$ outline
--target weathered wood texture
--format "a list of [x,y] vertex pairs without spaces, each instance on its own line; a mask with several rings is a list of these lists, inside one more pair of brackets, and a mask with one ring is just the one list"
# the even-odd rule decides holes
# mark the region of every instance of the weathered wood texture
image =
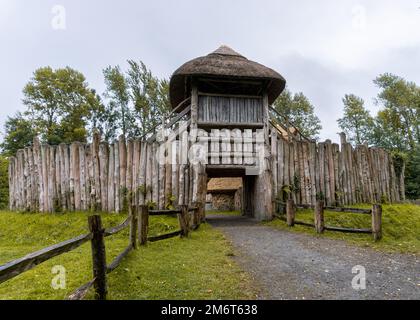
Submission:
[[397,177],[391,155],[383,149],[377,148],[369,148],[365,145],[361,145],[354,148],[343,137],[341,147],[337,144],[333,144],[330,140],[320,143],[301,141],[285,141],[275,129],[271,128],[270,138],[272,161],[272,167],[276,166],[276,170],[272,170],[274,180],[273,187],[275,198],[282,198],[282,191],[286,186],[293,187],[293,198],[297,203],[315,205],[317,196],[325,199],[325,206],[339,206],[360,203],[377,203],[384,199],[393,203],[402,201],[401,192],[404,188],[404,170]]
[[[164,209],[197,202],[205,190],[205,165],[234,166],[248,167],[257,164],[263,154],[259,139],[260,130],[252,129],[212,129],[210,133],[199,129],[194,139],[190,138],[192,130],[188,125],[180,125],[180,133],[163,135],[163,139],[152,143],[138,140],[125,142],[122,138],[110,145],[100,142],[99,136],[95,136],[92,144],[84,145],[80,143],[55,146],[41,145],[36,138],[32,147],[17,151],[16,157],[11,157],[9,166],[10,210],[50,212],[85,210],[98,210],[112,212],[128,211],[130,205],[125,199],[130,193],[132,205],[146,205],[155,209]],[[375,203],[385,199],[391,202],[401,202],[404,189],[404,170],[395,170],[392,158],[389,153],[379,148],[369,148],[363,145],[354,148],[342,137],[342,147],[328,140],[322,143],[285,140],[275,128],[271,126],[266,152],[269,156],[271,181],[273,198],[283,198],[282,191],[287,186],[292,186],[294,191],[292,197],[295,203],[316,205],[316,198],[324,198],[326,206],[343,206],[362,202]],[[190,158],[195,152],[204,165],[200,169]],[[201,145],[201,148],[191,148],[193,144]]]
[[232,97],[200,95],[198,101],[198,121],[206,123],[234,123],[238,124],[243,123],[263,123],[264,118],[262,98]]

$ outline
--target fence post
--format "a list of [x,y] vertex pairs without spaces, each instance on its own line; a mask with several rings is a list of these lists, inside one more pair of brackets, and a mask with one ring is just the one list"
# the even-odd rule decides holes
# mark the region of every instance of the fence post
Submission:
[[378,204],[374,204],[372,208],[372,231],[374,240],[377,241],[381,239],[382,237],[382,206]]
[[138,218],[138,206],[136,205],[130,205],[131,209],[130,215],[131,220],[130,227],[130,242],[133,248],[136,249],[137,247],[137,238]]
[[88,217],[89,230],[93,235],[91,242],[91,246],[93,265],[93,275],[95,279],[94,287],[95,289],[95,299],[100,300],[106,300],[107,291],[106,274],[106,256],[104,238],[104,230],[102,227],[101,217],[98,215],[94,215]]
[[324,201],[322,200],[318,200],[316,203],[314,213],[314,220],[315,228],[317,233],[323,233],[324,231]]
[[287,202],[286,207],[286,211],[287,225],[290,227],[294,226],[295,217],[296,211],[295,212],[295,207],[293,199],[288,199]]
[[139,239],[140,245],[146,245],[147,243],[148,226],[149,214],[149,210],[148,206],[142,205],[140,211],[141,209],[140,214],[141,212],[139,223],[140,224],[139,231]]
[[181,232],[181,237],[187,237],[189,232],[188,211],[188,206],[184,205],[182,205],[181,208],[181,212],[182,213],[178,214],[179,223],[181,228],[182,234]]
[[192,222],[193,226],[198,226],[200,223],[200,210],[199,203],[195,202],[197,203],[193,203],[192,206],[194,208],[196,208],[197,209],[193,211],[193,218]]

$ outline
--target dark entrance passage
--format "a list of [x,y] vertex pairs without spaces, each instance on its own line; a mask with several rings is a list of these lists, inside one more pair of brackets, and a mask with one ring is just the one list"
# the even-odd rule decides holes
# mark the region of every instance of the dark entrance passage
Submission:
[[[245,168],[236,166],[207,165],[206,172],[208,177],[207,194],[207,211],[239,211],[242,216],[253,218],[254,216],[254,210],[253,199],[256,176],[245,176]],[[224,210],[229,206],[235,209]],[[238,207],[238,201],[240,204]],[[212,210],[213,206],[215,210]]]

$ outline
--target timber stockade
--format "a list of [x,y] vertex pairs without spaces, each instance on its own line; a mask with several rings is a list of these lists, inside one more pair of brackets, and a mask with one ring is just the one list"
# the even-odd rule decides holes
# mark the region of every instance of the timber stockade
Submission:
[[[173,110],[159,125],[143,137],[129,141],[122,137],[112,143],[101,142],[99,134],[95,134],[92,142],[88,144],[78,143],[42,146],[37,138],[32,145],[10,158],[9,173],[10,197],[10,209],[18,211],[43,212],[99,210],[106,212],[119,212],[131,205],[143,205],[160,210],[205,203],[208,179],[215,177],[243,177],[243,213],[261,220],[272,219],[275,209],[276,199],[290,197],[297,203],[314,206],[321,197],[327,206],[343,206],[358,203],[399,202],[404,200],[404,168],[397,168],[391,155],[383,149],[364,145],[352,146],[342,133],[340,145],[327,140],[319,143],[306,138],[289,120],[270,106],[285,88],[286,80],[275,71],[248,59],[225,45],[208,55],[187,62],[174,72],[170,84],[170,99]],[[130,204],[126,204],[127,194],[132,195]]]

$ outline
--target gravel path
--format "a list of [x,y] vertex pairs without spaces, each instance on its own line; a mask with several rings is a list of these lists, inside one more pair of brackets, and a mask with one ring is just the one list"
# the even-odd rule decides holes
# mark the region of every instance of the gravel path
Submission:
[[[374,250],[350,245],[345,242],[324,238],[316,238],[312,236],[263,226],[252,220],[242,217],[208,216],[207,221],[212,225],[222,231],[231,242],[235,250],[235,258],[245,271],[250,272],[264,290],[262,294],[262,299],[415,299],[420,300],[420,257],[412,255],[382,253]],[[365,266],[366,272],[366,290],[353,290],[351,283],[356,274],[352,274],[352,268],[357,265]]]

